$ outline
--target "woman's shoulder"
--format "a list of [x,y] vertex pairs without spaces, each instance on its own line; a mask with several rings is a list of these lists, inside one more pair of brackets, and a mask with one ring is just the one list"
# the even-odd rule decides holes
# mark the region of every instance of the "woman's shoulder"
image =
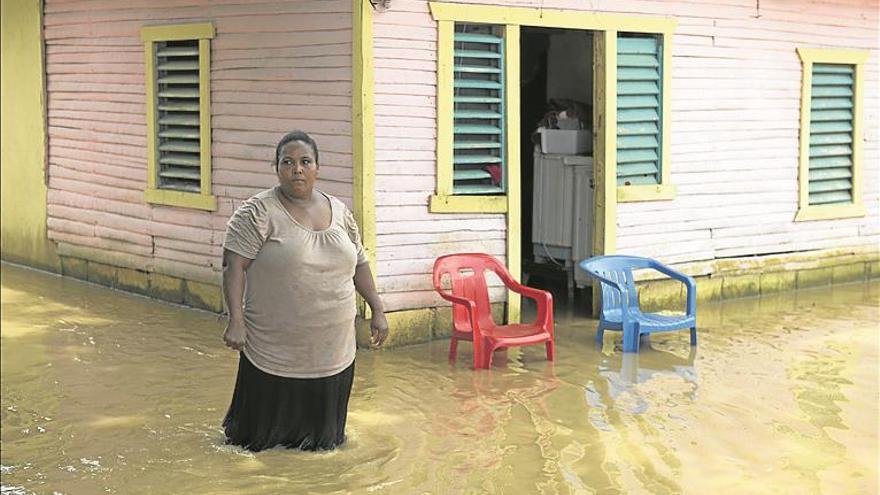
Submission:
[[248,198],[238,205],[234,214],[234,216],[247,215],[252,215],[258,217],[265,217],[268,213],[271,203],[275,198],[273,189],[267,189],[256,194]]
[[333,209],[343,211],[349,210],[349,207],[340,199],[324,191],[318,191],[322,194],[328,198]]
[[275,195],[274,188],[269,188],[258,193],[250,197],[247,201],[250,201],[264,203],[274,200],[276,196]]
[[258,208],[265,209],[267,204],[275,199],[274,190],[271,188],[260,192],[246,199],[241,203],[240,208],[243,207]]

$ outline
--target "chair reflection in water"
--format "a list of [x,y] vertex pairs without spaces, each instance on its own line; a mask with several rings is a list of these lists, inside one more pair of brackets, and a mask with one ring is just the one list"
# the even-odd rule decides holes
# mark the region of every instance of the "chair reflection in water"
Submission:
[[[474,347],[473,368],[491,368],[493,354],[495,349],[545,343],[547,359],[553,361],[555,353],[553,331],[553,301],[549,292],[527,287],[515,281],[503,265],[490,255],[478,253],[462,253],[442,256],[435,261],[433,272],[433,285],[440,296],[453,303],[453,328],[449,351],[449,360],[455,360],[459,339],[472,341]],[[534,323],[498,325],[493,321],[486,277],[486,272],[493,272],[499,277],[507,289],[535,300],[537,307],[537,317]],[[451,292],[443,288],[443,278],[448,278],[451,285]]]
[[[612,255],[592,257],[579,263],[580,267],[600,282],[602,300],[596,337],[597,342],[602,342],[605,330],[623,331],[623,350],[626,353],[639,351],[639,336],[654,333],[690,328],[690,342],[693,347],[697,344],[696,321],[696,285],[693,278],[672,269],[653,259],[631,256]],[[638,294],[633,277],[633,269],[652,269],[683,283],[687,289],[686,311],[683,315],[643,312],[639,306]]]
[[688,390],[683,392],[680,388],[675,387],[676,395],[680,394],[678,400],[692,401],[696,399],[699,381],[695,366],[696,354],[696,347],[690,347],[687,358],[654,347],[647,342],[639,353],[619,353],[607,354],[603,353],[601,344],[595,344],[598,355],[598,375],[604,378],[605,387],[593,386],[587,388],[586,399],[593,412],[590,419],[601,423],[605,421],[595,417],[595,411],[605,411],[610,405],[606,399],[623,407],[633,413],[641,414],[648,410],[649,402],[641,386],[661,376],[667,380],[678,378],[682,384],[688,384]]
[[611,364],[612,360],[609,356],[600,361],[600,373],[608,377],[615,375],[619,377],[619,381],[624,384],[635,384],[644,383],[659,375],[666,374],[679,376],[685,381],[696,385],[697,381],[694,365],[696,357],[696,347],[691,346],[687,357],[681,357],[672,353],[657,349],[648,343],[644,348],[645,353],[621,353],[619,370],[612,369]]

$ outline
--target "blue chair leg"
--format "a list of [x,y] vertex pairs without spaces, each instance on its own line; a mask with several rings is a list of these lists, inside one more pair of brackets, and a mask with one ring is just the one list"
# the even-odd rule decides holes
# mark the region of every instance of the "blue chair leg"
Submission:
[[599,325],[598,325],[595,339],[598,344],[602,344],[604,336],[604,331],[605,329],[603,323],[600,321]]
[[638,323],[633,323],[623,329],[623,348],[624,352],[639,352],[639,335],[640,327]]
[[696,346],[697,344],[697,331],[696,327],[692,327],[691,329],[690,327],[690,342],[691,346]]

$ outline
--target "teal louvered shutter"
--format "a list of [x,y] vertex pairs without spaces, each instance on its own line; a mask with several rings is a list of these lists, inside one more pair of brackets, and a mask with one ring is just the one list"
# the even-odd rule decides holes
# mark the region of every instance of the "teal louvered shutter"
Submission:
[[853,202],[853,150],[854,68],[851,64],[813,64],[810,110],[809,163],[809,205],[818,205]]
[[158,42],[156,48],[156,97],[158,122],[158,188],[199,193],[201,183],[200,126],[200,107],[199,40],[194,40]]
[[500,194],[505,192],[505,173],[504,44],[500,26],[456,23],[454,37],[454,89],[453,192],[458,195],[489,194]]
[[617,185],[632,185],[661,184],[662,133],[662,44],[658,36],[621,33],[617,42]]

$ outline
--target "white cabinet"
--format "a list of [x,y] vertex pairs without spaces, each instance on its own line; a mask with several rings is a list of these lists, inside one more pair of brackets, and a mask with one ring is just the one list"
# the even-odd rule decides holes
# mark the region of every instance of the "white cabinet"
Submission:
[[579,261],[590,257],[592,248],[592,231],[591,227],[593,203],[593,158],[588,156],[544,154],[536,148],[534,158],[534,174],[532,236],[534,258],[536,263],[554,263],[564,266],[568,273],[569,285],[573,283],[580,287],[590,285],[590,278],[576,265]]

